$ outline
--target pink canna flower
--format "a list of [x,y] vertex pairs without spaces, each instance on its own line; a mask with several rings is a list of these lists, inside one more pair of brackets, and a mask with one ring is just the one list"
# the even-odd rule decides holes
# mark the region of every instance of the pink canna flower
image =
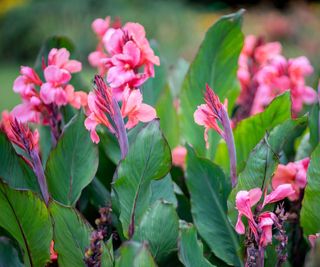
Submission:
[[[227,99],[224,104],[224,105],[220,102],[219,98],[206,83],[206,90],[204,99],[206,103],[199,106],[194,113],[194,119],[196,123],[205,127],[204,135],[204,139],[206,144],[206,148],[209,149],[208,134],[208,130],[213,129],[220,134],[225,141],[226,142],[230,158],[230,170],[231,182],[233,187],[237,184],[236,163],[236,153],[234,139],[232,129],[232,124],[230,121],[227,110]],[[224,130],[221,129],[216,121],[220,122]]]
[[50,50],[48,57],[48,66],[54,65],[59,68],[68,71],[69,73],[73,73],[80,72],[82,68],[82,63],[76,60],[71,60],[69,59],[70,55],[70,53],[66,48],[56,49],[58,48],[54,48]]
[[309,163],[309,158],[305,158],[305,159],[295,162],[291,162],[286,165],[279,164],[275,173],[272,179],[272,186],[274,190],[283,184],[291,184],[294,190],[294,194],[288,196],[289,200],[294,201],[298,200],[300,197],[300,193],[302,189],[304,189],[307,183],[307,171]]
[[208,138],[208,133],[209,129],[213,129],[219,134],[224,137],[224,133],[223,131],[218,124],[217,121],[221,121],[222,116],[221,113],[223,108],[224,108],[220,101],[218,96],[214,93],[210,87],[206,84],[205,100],[206,104],[203,104],[199,106],[198,107],[194,114],[194,119],[197,124],[205,127],[204,138],[206,142],[206,147],[208,148],[209,147]]
[[149,105],[142,103],[142,101],[143,101],[141,92],[137,89],[135,90],[131,90],[128,86],[124,91],[122,96],[122,100],[121,113],[123,118],[128,117],[128,121],[125,125],[127,129],[131,129],[139,123],[139,121],[144,122],[148,122],[156,118],[156,112],[154,108]]
[[275,56],[279,55],[281,53],[282,47],[280,43],[278,42],[270,42],[272,43],[268,43],[258,46],[255,51],[254,55],[255,59],[259,64],[263,64],[267,63],[267,61],[271,59]]
[[111,20],[110,16],[108,16],[104,19],[100,18],[95,19],[92,23],[91,25],[92,29],[95,33],[98,36],[102,38],[108,29],[109,29],[110,25],[110,20]]
[[69,82],[71,78],[71,74],[67,71],[65,69],[61,69],[55,65],[51,65],[51,66],[46,67],[44,71],[44,75],[46,82],[47,83],[42,84],[40,91],[40,96],[42,100],[45,104],[49,104],[54,103],[58,106],[66,105],[68,103],[67,99],[67,95],[64,89],[64,86]]
[[312,248],[315,248],[316,242],[320,237],[320,233],[317,233],[313,235],[309,235],[308,237],[310,244]]
[[256,188],[249,191],[239,191],[236,196],[236,208],[238,211],[238,219],[235,227],[236,231],[240,234],[244,234],[245,232],[245,227],[242,221],[242,216],[245,216],[248,220],[249,226],[256,237],[258,236],[256,229],[257,228],[256,223],[254,220],[253,215],[251,208],[258,203],[262,195],[262,190],[261,192],[260,188]]
[[185,147],[181,146],[176,146],[172,151],[172,164],[185,170],[186,166],[186,161],[187,151]]
[[257,206],[255,210],[255,215],[252,211],[252,207],[256,205],[260,201],[262,194],[261,188],[256,188],[249,191],[239,191],[236,196],[236,208],[238,211],[238,217],[237,222],[235,228],[236,232],[240,234],[245,234],[245,227],[242,221],[242,217],[245,216],[247,219],[249,228],[259,246],[265,248],[268,244],[272,242],[272,228],[274,224],[279,225],[278,220],[276,215],[272,212],[261,212],[267,204],[276,202],[280,201],[294,193],[292,185],[288,184],[283,184],[269,194],[264,197],[263,203]]
[[265,247],[269,244],[272,243],[272,227],[274,223],[277,219],[276,215],[272,212],[265,212],[261,214],[260,214],[258,218],[258,227],[261,231],[261,235],[260,237],[259,244],[261,247]]
[[42,82],[37,74],[32,68],[25,66],[21,66],[20,74],[22,75],[18,76],[14,82],[13,89],[14,92],[18,93],[23,97],[28,97],[33,95],[36,86],[41,86]]

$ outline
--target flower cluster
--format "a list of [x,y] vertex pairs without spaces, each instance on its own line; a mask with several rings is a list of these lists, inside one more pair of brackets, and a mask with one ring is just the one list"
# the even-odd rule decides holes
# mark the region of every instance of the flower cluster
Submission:
[[294,201],[298,200],[300,197],[300,193],[302,189],[304,189],[307,183],[307,171],[310,160],[309,158],[305,158],[305,159],[295,162],[291,162],[286,165],[279,164],[275,173],[272,180],[272,185],[273,189],[275,189],[282,184],[291,184],[293,188],[295,193],[289,196],[289,200]]
[[292,109],[293,115],[296,116],[302,109],[304,104],[310,104],[316,102],[316,92],[305,84],[305,77],[313,73],[313,69],[306,57],[300,57],[287,60],[281,53],[281,44],[277,42],[266,43],[260,38],[251,35],[246,37],[244,46],[239,59],[238,79],[241,85],[241,91],[237,102],[239,106],[236,118],[237,121],[249,116],[263,111],[268,104],[277,96],[287,90],[291,91]]
[[54,111],[54,106],[59,107],[69,104],[78,109],[82,106],[86,105],[87,98],[86,93],[80,91],[75,93],[74,87],[68,82],[71,80],[71,74],[77,72],[81,71],[81,63],[78,61],[69,59],[70,53],[64,48],[58,49],[54,48],[49,52],[47,66],[44,66],[43,73],[45,81],[41,80],[35,70],[30,67],[24,66],[21,67],[20,75],[14,82],[13,88],[14,92],[19,93],[22,99],[22,104],[18,105],[12,110],[12,114],[22,122],[33,122],[37,123],[50,124],[50,117]]
[[150,46],[143,26],[137,23],[128,22],[122,27],[120,22],[117,21],[111,25],[110,18],[109,16],[104,19],[96,19],[92,24],[92,28],[98,38],[99,42],[96,50],[89,55],[89,63],[93,66],[98,68],[100,75],[107,75],[107,82],[114,91],[118,98],[120,98],[121,93],[128,87],[132,89],[140,86],[150,77],[154,77],[154,65],[159,65],[160,63],[159,58],[154,53]]
[[278,224],[278,219],[275,213],[268,211],[262,212],[263,208],[268,204],[277,202],[285,198],[290,196],[295,193],[295,192],[291,184],[282,184],[269,194],[265,196],[262,204],[257,205],[254,214],[252,211],[252,207],[256,205],[260,201],[262,194],[261,188],[255,188],[251,190],[247,191],[239,191],[236,196],[236,207],[238,211],[238,219],[235,228],[238,234],[245,234],[245,227],[242,221],[242,216],[245,216],[248,220],[248,224],[250,232],[253,236],[255,241],[259,247],[265,248],[269,244],[272,242],[272,226]]
[[88,116],[85,121],[85,127],[90,131],[92,142],[98,143],[100,139],[96,132],[96,127],[101,124],[108,128],[112,134],[116,134],[119,138],[119,126],[117,126],[117,120],[127,119],[125,126],[128,130],[137,125],[139,121],[144,122],[148,122],[152,120],[156,117],[156,112],[154,108],[146,104],[142,103],[143,99],[139,89],[132,90],[128,87],[126,87],[122,95],[121,104],[122,102],[120,114],[116,112],[118,104],[110,87],[104,82],[102,77],[97,74],[94,80],[95,84],[95,88],[94,91],[89,93],[88,100]]

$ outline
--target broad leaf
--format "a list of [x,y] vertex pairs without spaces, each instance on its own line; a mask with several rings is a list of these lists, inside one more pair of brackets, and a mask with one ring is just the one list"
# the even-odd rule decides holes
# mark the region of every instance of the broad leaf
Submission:
[[186,183],[191,196],[191,210],[194,222],[195,225],[199,233],[209,246],[212,252],[218,257],[230,265],[240,266],[242,260],[239,255],[240,248],[238,239],[233,227],[230,223],[227,216],[227,197],[229,189],[225,180],[226,179],[224,174],[220,168],[209,160],[197,157],[193,149],[188,148],[187,160]]
[[320,115],[319,117],[320,108],[319,103],[315,103],[317,104],[314,104],[309,115],[309,120],[310,138],[310,143],[313,149],[314,148],[318,145],[319,141],[320,143],[319,137],[320,139],[320,131],[319,127]]
[[148,209],[143,216],[140,223],[136,229],[133,239],[142,242],[147,241],[151,253],[156,261],[157,262],[163,262],[171,253],[177,249],[177,241],[178,235],[179,219],[174,207],[171,203],[169,203],[162,201],[158,201]]
[[[166,65],[162,58],[160,58],[161,62],[160,66],[154,66],[155,72],[155,74],[153,78],[149,78],[142,86],[142,90],[144,103],[154,106],[157,102],[166,83]],[[152,41],[151,46],[155,52],[155,53],[158,57],[160,53],[156,42]]]
[[179,252],[179,258],[182,263],[187,267],[213,267],[213,265],[204,257],[203,252],[203,246],[202,242],[197,239],[197,233],[196,229],[192,224],[188,224],[184,222],[180,223],[179,236],[178,246]]
[[[220,137],[210,131],[209,141],[211,145],[210,150],[206,151],[204,139],[202,138],[204,129],[198,125],[194,123],[193,115],[198,105],[204,103],[203,96],[206,83],[208,83],[222,100],[228,96],[230,106],[232,109],[235,93],[238,89],[238,83],[236,77],[236,73],[238,66],[238,57],[242,48],[243,42],[243,35],[241,31],[241,23],[243,10],[236,13],[229,15],[223,17],[208,30],[197,55],[191,65],[182,86],[181,97],[181,132],[184,136],[187,142],[193,145],[197,153],[201,155],[209,155],[213,158],[213,152],[216,144]],[[233,94],[233,99],[229,98]],[[213,135],[215,140],[213,141]]]
[[19,258],[18,252],[17,250],[9,239],[5,237],[0,237],[0,266],[3,267],[7,267],[5,266],[12,267],[22,267],[24,266],[21,262]]
[[103,243],[102,250],[103,248],[101,259],[101,267],[113,267],[114,265],[114,257],[112,239],[112,235],[109,240],[104,244]]
[[160,130],[158,121],[154,120],[146,125],[137,136],[135,142],[131,144],[128,154],[124,160],[120,162],[117,171],[117,178],[113,185],[113,187],[120,210],[120,220],[122,224],[125,236],[128,237],[129,229],[129,225],[133,226],[139,223],[142,215],[149,206],[151,195],[151,187],[150,185],[152,180],[162,178],[169,172],[171,165],[171,155],[169,147]]
[[49,208],[52,218],[54,229],[54,235],[53,237],[55,250],[58,254],[58,262],[59,266],[64,267],[79,266],[85,266],[83,259],[85,254],[85,249],[89,247],[90,241],[90,235],[92,228],[75,209],[71,207],[67,207],[63,206],[58,203],[53,201],[50,205]]
[[174,191],[174,186],[170,173],[163,178],[164,179],[157,180],[153,180],[151,183],[151,198],[150,203],[154,203],[158,200],[164,200],[171,203],[176,207],[177,207],[177,200]]
[[39,192],[39,188],[38,184],[37,179],[33,171],[20,156],[18,156],[13,147],[3,132],[0,131],[0,165],[1,163],[0,172],[0,178],[11,187],[17,189],[29,189],[36,192]]
[[279,155],[287,141],[290,140],[290,136],[294,134],[295,130],[306,125],[307,121],[306,116],[296,120],[288,120],[275,128],[263,138],[250,154],[245,167],[238,177],[238,183],[231,193],[228,200],[229,214],[234,223],[236,217],[235,202],[236,193],[242,190],[248,190],[259,187],[263,189],[269,185],[272,176],[278,163],[280,155]]
[[[234,130],[234,136],[236,148],[237,158],[237,169],[240,173],[244,168],[250,153],[255,146],[256,146],[266,133],[270,131],[276,126],[291,118],[291,109],[290,94],[287,92],[274,99],[266,109],[265,111],[260,113],[256,115],[243,120],[238,124]],[[223,166],[227,171],[229,167],[229,160],[226,145],[223,141],[219,145],[218,151],[216,154],[216,162]]]
[[156,108],[158,117],[160,118],[160,125],[163,132],[171,148],[173,148],[179,145],[180,138],[179,127],[179,120],[177,112],[174,106],[174,100],[171,94],[170,89],[168,86],[166,86],[157,104]]
[[24,253],[24,262],[26,266],[35,266],[44,267],[49,260],[50,253],[49,252],[50,245],[52,238],[52,228],[49,214],[44,202],[40,198],[30,191],[20,191],[11,189],[6,185],[0,182],[0,226],[10,233],[17,241],[21,247]]
[[78,114],[66,127],[55,148],[51,153],[48,160],[46,168],[46,174],[49,191],[54,199],[66,205],[74,205],[78,199],[84,187],[90,183],[94,177],[98,166],[98,152],[97,148],[91,141],[89,132],[84,128],[84,118],[83,114]]
[[119,255],[119,256],[116,260],[116,262],[115,267],[129,267],[127,266],[134,267],[156,267],[156,264],[147,248],[147,245],[144,243],[142,244],[132,241],[124,243],[120,248]]
[[301,217],[301,224],[303,228],[304,233],[306,236],[320,232],[320,205],[319,207],[320,199],[320,167],[319,163],[320,155],[320,143],[312,153],[310,163],[308,168],[307,179],[307,185],[305,189],[304,196],[302,204]]

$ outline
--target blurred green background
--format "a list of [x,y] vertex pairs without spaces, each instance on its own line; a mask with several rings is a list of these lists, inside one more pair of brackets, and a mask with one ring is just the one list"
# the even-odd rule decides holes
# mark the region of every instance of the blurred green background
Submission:
[[65,35],[72,39],[77,48],[76,59],[83,61],[85,78],[88,82],[96,71],[88,66],[87,55],[96,48],[96,39],[91,30],[91,23],[95,18],[109,15],[113,17],[118,16],[123,22],[130,21],[139,22],[145,26],[149,39],[154,39],[158,42],[161,54],[161,60],[170,66],[176,63],[178,58],[182,57],[188,61],[192,60],[206,31],[219,16],[232,12],[240,8],[246,8],[243,30],[247,34],[255,34],[264,36],[268,41],[279,40],[284,46],[283,52],[287,56],[294,57],[302,55],[308,56],[316,70],[316,72],[310,82],[314,82],[319,73],[320,23],[320,5],[317,1],[313,2],[297,1],[213,1],[205,0],[199,1],[165,0],[43,0],[0,0],[0,111],[11,108],[19,102],[19,97],[12,92],[12,85],[14,80],[19,74],[19,65],[27,65],[32,66],[41,45],[47,38],[53,35]]

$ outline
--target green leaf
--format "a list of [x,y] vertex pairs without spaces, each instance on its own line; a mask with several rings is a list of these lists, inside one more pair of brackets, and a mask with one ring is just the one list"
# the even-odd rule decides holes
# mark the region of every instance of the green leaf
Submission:
[[56,146],[52,151],[47,162],[46,170],[46,174],[49,191],[54,199],[66,205],[74,205],[80,196],[81,192],[93,179],[98,166],[98,152],[97,148],[91,141],[89,132],[84,128],[84,117],[82,113],[74,117],[70,123],[66,127]]
[[[157,102],[166,83],[166,65],[162,58],[161,59],[160,66],[154,66],[155,72],[154,78],[149,78],[142,86],[142,90],[144,103],[154,106]],[[152,41],[151,46],[158,57],[160,53],[158,46],[156,42]]]
[[83,259],[84,259],[85,249],[89,247],[90,243],[90,235],[92,228],[74,208],[70,207],[65,207],[54,201],[50,203],[49,209],[52,217],[54,229],[54,246],[55,250],[58,254],[58,262],[59,266],[64,267],[81,266],[85,266]]
[[162,201],[158,201],[148,209],[143,216],[140,223],[136,229],[133,239],[140,242],[147,241],[150,250],[156,262],[163,262],[171,253],[177,249],[177,241],[178,235],[179,219],[174,207],[171,203],[169,203]]
[[195,225],[199,233],[209,246],[212,252],[218,257],[230,265],[240,266],[242,260],[239,255],[240,246],[237,236],[227,217],[227,196],[229,192],[229,188],[225,180],[226,179],[224,174],[220,168],[209,160],[197,157],[193,149],[188,146],[186,180],[187,186],[190,193],[191,205],[191,210],[194,222]]
[[174,100],[171,94],[170,89],[168,86],[166,86],[157,104],[156,108],[158,117],[160,118],[160,125],[163,132],[171,148],[173,148],[179,145],[180,138],[179,127],[179,120],[177,112],[175,108],[174,107]]
[[202,242],[197,239],[197,233],[196,229],[192,224],[188,224],[184,222],[180,223],[178,247],[179,251],[179,258],[182,263],[187,267],[213,267],[213,265],[204,257],[203,252],[203,246]]
[[112,267],[114,266],[113,262],[114,264],[113,246],[112,241],[112,236],[111,236],[108,241],[104,244],[103,243],[102,250],[103,248],[101,259],[101,267]]
[[50,245],[52,238],[52,228],[49,214],[44,202],[40,198],[30,191],[20,191],[11,189],[6,185],[0,182],[0,226],[10,233],[17,241],[21,247],[24,253],[24,262],[26,266],[35,266],[44,267],[49,260],[50,253],[49,252]]
[[320,205],[319,207],[320,199],[320,167],[319,163],[320,155],[320,143],[318,145],[312,154],[308,169],[307,176],[307,185],[305,189],[304,196],[302,204],[301,217],[301,223],[303,230],[305,236],[306,236],[320,232]]
[[320,112],[319,103],[315,103],[317,104],[314,104],[309,115],[309,120],[310,138],[310,143],[312,147],[313,148],[314,148],[318,145],[320,136],[319,122],[320,120],[319,114]]
[[11,187],[17,189],[29,189],[35,192],[40,192],[38,184],[37,179],[33,171],[20,156],[17,155],[12,145],[4,133],[0,131],[0,161],[1,165],[0,170],[0,178]]
[[132,241],[124,243],[125,244],[120,247],[120,254],[116,261],[115,267],[156,267],[156,264],[147,248],[147,245],[144,243],[142,244]]
[[151,181],[151,198],[150,203],[154,203],[158,200],[164,200],[171,203],[176,207],[177,207],[177,199],[174,192],[174,186],[170,173],[168,173],[163,179]]
[[[248,159],[249,155],[253,148],[257,145],[267,132],[271,131],[274,127],[278,125],[291,118],[291,109],[290,95],[288,91],[274,99],[266,109],[262,112],[239,122],[237,126],[234,130],[234,136],[236,148],[237,158],[237,167],[238,173],[243,170]],[[222,166],[229,173],[229,160],[228,156],[227,149],[225,142],[220,142],[217,151],[215,158],[215,162]]]
[[280,155],[279,154],[288,140],[290,140],[290,136],[294,134],[295,130],[306,125],[307,121],[307,117],[303,117],[295,120],[290,119],[279,125],[263,138],[250,154],[245,167],[238,177],[238,183],[231,193],[228,200],[229,215],[234,223],[236,218],[235,199],[237,193],[241,190],[249,190],[257,187],[263,189],[269,185],[272,176],[278,163]]
[[120,162],[117,171],[117,178],[113,185],[113,187],[120,210],[120,218],[123,228],[125,237],[128,237],[129,229],[129,224],[134,225],[138,224],[144,212],[149,206],[151,195],[151,187],[150,185],[152,180],[162,178],[169,172],[171,165],[171,155],[169,147],[160,130],[158,120],[154,120],[146,125],[137,136],[136,140],[130,146],[129,152],[124,160]]
[[18,252],[9,239],[5,237],[0,237],[0,266],[3,267],[7,267],[5,266],[12,267],[22,267],[24,266],[21,262],[19,258]]
[[[182,86],[181,97],[181,132],[188,143],[192,144],[197,153],[202,156],[207,155],[213,158],[213,153],[215,149],[215,145],[221,137],[213,132],[215,131],[210,131],[209,141],[211,145],[209,150],[206,150],[203,137],[204,128],[194,123],[193,115],[198,105],[204,103],[203,96],[206,83],[213,88],[215,92],[222,100],[228,96],[235,95],[234,91],[237,91],[239,87],[236,76],[236,72],[238,68],[238,57],[241,51],[243,43],[243,35],[241,31],[241,23],[243,10],[238,12],[227,16],[224,16],[209,29],[194,60],[191,65]],[[229,106],[233,107],[232,99],[229,99]]]

